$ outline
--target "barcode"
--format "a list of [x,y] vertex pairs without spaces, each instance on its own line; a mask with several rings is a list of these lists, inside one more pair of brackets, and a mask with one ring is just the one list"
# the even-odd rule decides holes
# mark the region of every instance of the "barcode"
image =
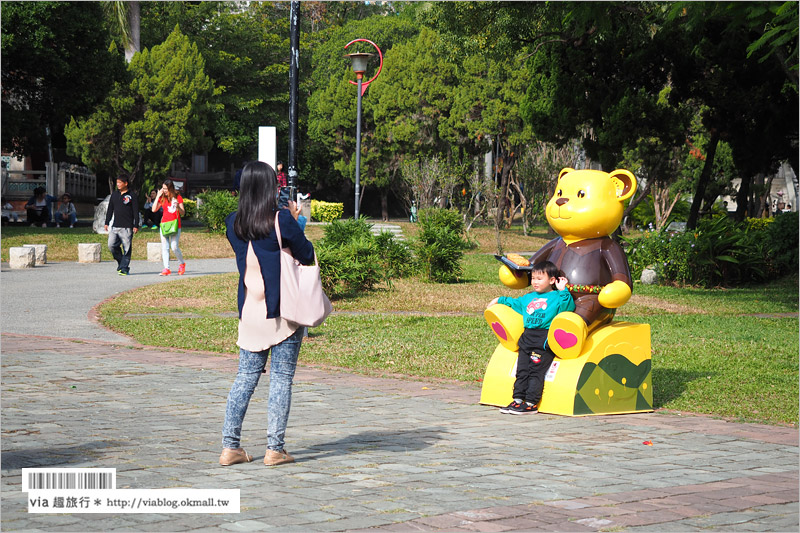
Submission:
[[41,490],[116,490],[116,469],[82,469],[78,468],[50,469],[22,468],[22,491]]

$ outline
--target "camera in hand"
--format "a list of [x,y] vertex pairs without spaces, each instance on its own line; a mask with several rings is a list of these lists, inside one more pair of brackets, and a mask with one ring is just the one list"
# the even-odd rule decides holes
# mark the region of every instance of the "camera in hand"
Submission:
[[293,201],[295,197],[296,193],[296,188],[288,186],[286,187],[280,187],[278,194],[278,209],[287,208],[289,201]]

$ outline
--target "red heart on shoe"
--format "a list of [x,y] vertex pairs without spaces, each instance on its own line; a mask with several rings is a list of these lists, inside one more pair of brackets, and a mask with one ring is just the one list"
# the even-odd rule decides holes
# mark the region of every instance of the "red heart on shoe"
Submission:
[[556,329],[554,333],[554,338],[561,348],[567,349],[572,347],[577,344],[577,336],[561,329]]
[[506,332],[504,328],[501,324],[497,322],[493,322],[491,326],[497,336],[503,340],[508,340]]

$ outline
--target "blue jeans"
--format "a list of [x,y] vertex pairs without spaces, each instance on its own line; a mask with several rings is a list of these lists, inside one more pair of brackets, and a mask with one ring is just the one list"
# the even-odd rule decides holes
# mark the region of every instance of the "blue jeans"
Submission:
[[56,212],[55,217],[56,223],[60,224],[61,223],[65,223],[70,222],[69,223],[74,225],[77,221],[77,215],[74,213],[69,213],[65,214],[60,212]]
[[169,268],[170,250],[171,248],[177,259],[179,264],[179,265],[185,263],[179,246],[179,240],[181,232],[180,227],[175,234],[166,236],[160,234],[162,254],[162,262],[165,270]]
[[[271,349],[272,355],[270,367],[270,376],[267,425],[267,449],[281,451],[284,447],[284,439],[291,403],[292,383],[305,328],[301,326],[294,334]],[[257,352],[240,349],[238,373],[228,396],[225,419],[222,433],[223,437],[222,442],[224,448],[240,448],[242,424],[251,398],[266,364],[270,349]]]

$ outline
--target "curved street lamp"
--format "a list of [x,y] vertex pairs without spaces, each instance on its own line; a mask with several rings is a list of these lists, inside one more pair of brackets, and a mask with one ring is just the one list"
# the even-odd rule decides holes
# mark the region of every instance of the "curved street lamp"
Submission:
[[344,55],[352,60],[352,69],[355,73],[357,78],[357,82],[349,80],[350,83],[358,86],[357,97],[356,154],[355,185],[355,208],[354,217],[357,221],[359,217],[360,189],[360,163],[361,141],[361,119],[362,97],[370,83],[376,79],[382,70],[383,58],[382,54],[377,45],[366,39],[355,39],[343,47],[346,49],[352,44],[356,42],[366,42],[370,44],[377,50],[380,61],[379,67],[377,73],[365,83],[363,79],[369,57],[376,55],[371,53],[354,53]]

